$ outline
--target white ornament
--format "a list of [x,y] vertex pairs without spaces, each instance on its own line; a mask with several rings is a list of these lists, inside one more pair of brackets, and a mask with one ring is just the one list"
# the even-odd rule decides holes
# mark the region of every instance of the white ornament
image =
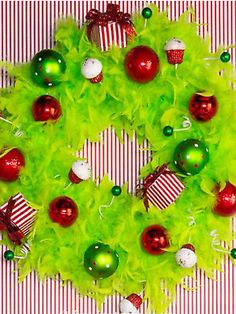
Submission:
[[90,166],[87,162],[80,160],[75,162],[72,165],[72,170],[77,177],[83,180],[88,180],[90,178],[91,174],[91,170]]
[[83,76],[87,79],[92,79],[99,75],[102,71],[102,64],[98,59],[92,58],[87,58],[83,63],[81,68],[81,72]]
[[174,38],[172,39],[167,42],[166,43],[164,49],[165,51],[174,50],[185,50],[185,45],[181,40]]
[[123,299],[120,303],[120,313],[123,314],[138,314],[138,310],[136,308],[129,300],[125,299]]
[[184,268],[190,268],[194,266],[197,262],[197,257],[195,253],[191,250],[187,248],[181,248],[176,254],[176,261],[178,265]]

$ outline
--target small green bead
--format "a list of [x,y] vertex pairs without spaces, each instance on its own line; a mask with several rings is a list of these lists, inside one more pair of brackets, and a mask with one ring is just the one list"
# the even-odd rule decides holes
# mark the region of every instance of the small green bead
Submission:
[[173,135],[173,133],[174,129],[170,126],[165,126],[163,129],[163,133],[165,136],[169,136]]
[[13,260],[14,258],[14,252],[10,250],[8,250],[4,252],[4,258],[7,260]]
[[220,55],[220,60],[225,63],[229,62],[230,60],[230,53],[226,51],[224,52]]
[[121,194],[122,190],[120,186],[116,185],[112,187],[111,192],[113,196],[119,196]]
[[142,10],[142,15],[145,19],[149,19],[152,15],[152,10],[149,8],[147,7]]
[[236,248],[233,248],[230,252],[231,257],[234,259],[236,259]]

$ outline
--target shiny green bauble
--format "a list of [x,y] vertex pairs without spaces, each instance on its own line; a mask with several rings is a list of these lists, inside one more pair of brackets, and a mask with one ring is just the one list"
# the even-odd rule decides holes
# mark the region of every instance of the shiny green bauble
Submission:
[[230,60],[230,53],[228,51],[224,51],[220,56],[220,60],[225,63],[229,62]]
[[195,139],[187,139],[178,144],[175,150],[174,155],[174,163],[179,170],[186,175],[195,175],[197,174],[205,167],[209,160],[209,151],[207,147],[202,141]]
[[110,246],[102,243],[101,242],[97,242],[89,247],[86,251],[84,255],[84,266],[86,270],[90,275],[96,279],[103,279],[112,275],[116,270],[119,264],[119,257],[116,251],[110,248]]
[[142,15],[145,19],[149,19],[152,15],[152,10],[149,8],[147,7],[142,10]]
[[4,252],[4,258],[7,260],[13,260],[14,258],[14,252],[10,250],[8,250]]
[[165,126],[163,129],[163,133],[165,136],[169,136],[173,135],[174,130],[173,127],[169,126]]
[[230,252],[231,257],[234,259],[236,259],[236,248],[233,248]]
[[59,84],[61,81],[61,77],[63,73],[64,73],[66,69],[66,65],[64,60],[61,54],[53,50],[48,49],[38,52],[33,58],[31,64],[31,72],[33,81],[38,85],[44,87],[44,86],[48,87],[52,87]]
[[111,192],[113,196],[119,196],[121,194],[122,190],[120,186],[116,185],[112,187]]

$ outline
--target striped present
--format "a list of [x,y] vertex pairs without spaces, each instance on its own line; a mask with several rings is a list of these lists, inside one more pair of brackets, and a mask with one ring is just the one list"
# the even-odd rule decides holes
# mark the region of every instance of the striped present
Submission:
[[113,46],[118,46],[119,48],[123,48],[127,46],[127,40],[136,34],[130,19],[131,18],[130,14],[121,12],[119,10],[119,5],[113,4],[107,4],[107,11],[104,13],[98,12],[100,11],[94,9],[90,10],[86,16],[87,22],[88,23],[87,30],[87,34],[89,39],[96,44],[101,51],[105,51],[109,50]]
[[148,176],[144,181],[144,186],[146,186],[145,193],[145,197],[151,204],[160,209],[164,209],[174,202],[178,198],[185,187],[181,180],[168,168],[166,164],[157,169],[153,174]]
[[19,193],[12,197],[5,203],[0,207],[0,222],[2,227],[8,231],[9,238],[16,244],[21,244],[21,239],[29,234],[35,220],[37,211],[30,206],[25,199],[21,193]]

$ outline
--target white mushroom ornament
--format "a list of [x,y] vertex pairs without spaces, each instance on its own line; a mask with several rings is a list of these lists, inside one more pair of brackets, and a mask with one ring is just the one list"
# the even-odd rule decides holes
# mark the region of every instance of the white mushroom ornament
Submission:
[[197,256],[195,253],[195,248],[190,244],[184,244],[181,249],[177,251],[176,256],[175,255],[177,264],[183,268],[191,268],[196,265],[197,261]]
[[91,169],[90,165],[86,162],[82,160],[78,160],[73,163],[70,171],[68,175],[69,180],[73,183],[76,184],[77,184],[84,180],[88,180],[91,176]]
[[81,74],[92,83],[98,83],[102,81],[103,77],[102,68],[102,64],[98,59],[94,58],[86,58],[81,67]]

